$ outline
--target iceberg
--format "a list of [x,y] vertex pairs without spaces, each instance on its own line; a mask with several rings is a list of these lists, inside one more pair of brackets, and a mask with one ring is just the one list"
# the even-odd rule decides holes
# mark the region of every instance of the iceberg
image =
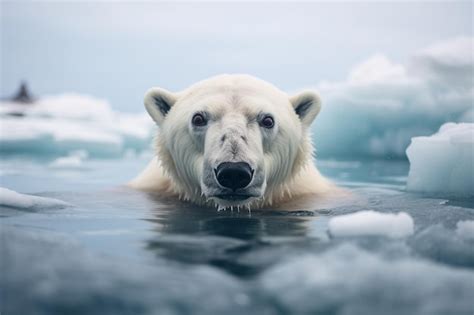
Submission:
[[17,192],[6,188],[0,187],[0,206],[26,210],[50,209],[54,209],[65,208],[71,206],[69,203],[56,199],[23,194]]
[[312,128],[315,136],[314,141],[320,157],[365,157],[387,157],[404,159],[406,149],[410,143],[410,139],[415,136],[426,136],[433,133],[443,124],[449,122],[474,122],[473,107],[474,98],[473,83],[474,60],[472,54],[474,39],[470,37],[459,37],[435,44],[413,54],[407,63],[398,63],[383,55],[377,54],[355,66],[345,80],[334,82],[322,82],[317,86],[323,101],[321,112]]
[[140,153],[149,148],[150,141],[154,124],[145,113],[138,114],[124,113],[113,111],[111,107],[106,101],[88,96],[76,94],[64,94],[53,96],[47,96],[29,104],[10,102],[0,102],[0,154],[18,154],[36,156],[62,156],[67,155],[73,151],[83,150],[91,157],[122,157],[126,151],[132,150]]
[[438,132],[431,136],[427,137],[413,137],[411,143],[406,152],[410,163],[410,167],[407,185],[407,190],[416,192],[435,193],[439,195],[467,197],[474,196],[474,123],[447,123],[442,125]]
[[349,214],[337,216],[331,219],[328,224],[329,226],[329,233],[334,237],[357,236],[384,236],[392,238],[396,238],[405,237],[413,234],[414,230],[414,223],[412,218],[409,214],[402,212],[396,214],[388,213],[384,213],[368,210],[370,211],[361,211]]

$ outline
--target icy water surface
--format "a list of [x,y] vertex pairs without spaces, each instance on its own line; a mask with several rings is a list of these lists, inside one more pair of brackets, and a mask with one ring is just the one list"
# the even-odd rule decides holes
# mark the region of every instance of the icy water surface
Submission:
[[[70,208],[19,210],[5,207],[1,208],[2,247],[1,314],[371,314],[474,314],[474,240],[459,232],[458,221],[474,220],[474,201],[470,199],[442,198],[406,193],[404,189],[409,163],[402,161],[319,161],[318,166],[324,174],[353,191],[359,201],[342,206],[321,208],[316,211],[240,211],[215,211],[126,189],[116,185],[127,181],[145,165],[147,161],[130,159],[88,162],[68,168],[52,167],[49,161],[37,162],[15,159],[1,162],[1,186],[21,192],[56,198],[72,204]],[[328,221],[335,216],[360,210],[373,210],[386,213],[406,212],[414,219],[414,233],[408,237],[396,238],[376,236],[335,237],[328,234]]]

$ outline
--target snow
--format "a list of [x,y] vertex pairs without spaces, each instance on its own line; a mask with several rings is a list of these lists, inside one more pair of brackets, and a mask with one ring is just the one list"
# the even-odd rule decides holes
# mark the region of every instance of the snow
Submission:
[[0,206],[29,210],[50,209],[64,208],[71,206],[71,205],[63,201],[51,198],[41,197],[31,195],[23,194],[10,190],[6,188],[0,187]]
[[407,155],[410,162],[410,169],[407,184],[407,190],[412,191],[431,193],[435,193],[443,195],[474,196],[474,123],[448,123],[441,126],[438,132],[429,137],[417,137],[413,138],[411,143],[407,150]]
[[399,238],[411,235],[414,231],[414,223],[411,216],[404,212],[400,212],[396,214],[388,213],[384,213],[368,210],[334,217],[329,222],[329,233],[335,237],[358,236],[372,236],[376,235],[381,236],[385,236],[393,238]]
[[321,112],[313,126],[314,141],[320,157],[384,157],[388,156],[403,158],[412,137],[429,135],[435,132],[442,124],[450,121],[457,122],[474,122],[473,107],[474,100],[473,85],[474,59],[472,53],[474,37],[459,37],[429,46],[416,53],[405,63],[398,63],[383,55],[377,54],[355,66],[345,80],[337,82],[322,82],[315,87],[320,91],[323,102]]
[[64,94],[56,96],[46,96],[32,104],[22,104],[7,102],[0,102],[0,152],[7,153],[32,155],[36,157],[46,155],[61,156],[76,150],[84,150],[92,157],[120,157],[128,150],[142,151],[148,149],[154,124],[145,113],[139,114],[120,113],[114,111],[106,101],[78,94]]
[[459,237],[463,239],[470,240],[474,240],[474,220],[467,220],[463,221],[458,221],[457,226],[456,232]]

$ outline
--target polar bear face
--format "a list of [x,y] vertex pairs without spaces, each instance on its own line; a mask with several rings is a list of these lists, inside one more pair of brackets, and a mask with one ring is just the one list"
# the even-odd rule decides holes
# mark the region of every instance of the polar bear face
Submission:
[[152,88],[145,94],[145,107],[160,129],[156,144],[158,157],[164,171],[176,185],[178,191],[184,198],[196,201],[201,199],[202,203],[211,203],[222,208],[237,206],[249,206],[262,200],[278,187],[279,191],[290,183],[293,176],[308,162],[312,161],[312,148],[307,129],[320,111],[320,99],[314,92],[304,92],[292,97],[287,95],[268,83],[247,75],[222,75],[197,83],[181,93],[172,93],[160,88]]

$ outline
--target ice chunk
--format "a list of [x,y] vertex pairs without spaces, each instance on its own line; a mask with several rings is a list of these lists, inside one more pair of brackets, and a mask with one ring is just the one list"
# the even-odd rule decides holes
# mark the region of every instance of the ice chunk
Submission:
[[148,149],[153,128],[153,122],[145,113],[139,114],[131,114],[115,112],[106,101],[86,96],[73,94],[45,97],[30,105],[24,105],[8,102],[0,102],[0,153],[28,154],[37,157],[43,155],[64,155],[75,150],[86,150],[91,157],[112,157],[121,156],[128,150],[142,151]]
[[380,235],[394,238],[405,237],[413,234],[414,228],[414,222],[410,215],[404,212],[396,213],[398,214],[376,212],[370,210],[368,211],[362,211],[345,215],[337,216],[333,218],[329,221],[329,231],[332,236],[349,236],[372,235]]
[[73,155],[70,156],[62,157],[61,157],[53,161],[50,166],[54,168],[80,168],[82,164],[83,163],[81,158],[77,156]]
[[52,168],[71,168],[75,169],[82,168],[83,166],[84,159],[86,159],[88,155],[86,151],[82,150],[78,150],[78,151],[71,152],[71,154],[67,156],[58,158],[51,163],[50,166]]
[[458,221],[457,226],[456,232],[459,237],[463,239],[470,240],[474,240],[474,220],[467,220],[463,221]]
[[24,194],[13,191],[6,188],[0,187],[0,206],[4,206],[14,208],[30,210],[39,209],[46,209],[63,208],[67,207],[71,205],[63,201],[51,198],[42,197]]
[[474,123],[448,123],[441,126],[440,130],[435,134],[429,137],[418,137],[412,138],[412,141],[406,152],[410,162],[410,169],[407,184],[407,190],[412,191],[435,193],[445,195],[470,196],[474,196]]

